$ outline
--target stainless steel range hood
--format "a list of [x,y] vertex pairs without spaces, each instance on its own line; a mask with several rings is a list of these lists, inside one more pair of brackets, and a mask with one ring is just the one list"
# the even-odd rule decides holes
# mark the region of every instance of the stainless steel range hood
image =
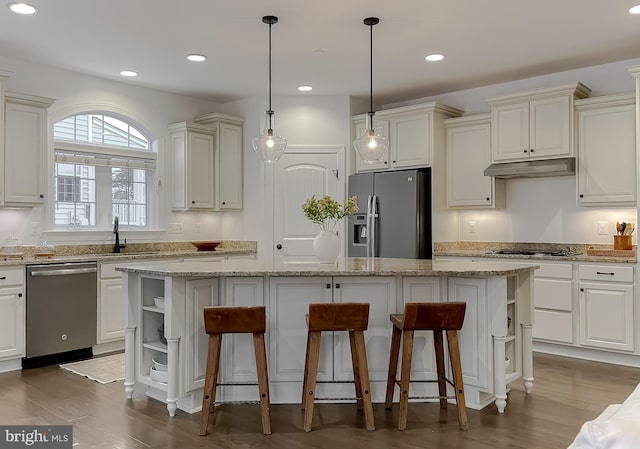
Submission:
[[558,176],[575,175],[576,163],[575,157],[566,158],[516,162],[491,164],[488,168],[484,170],[484,175],[499,178],[506,178],[541,177]]

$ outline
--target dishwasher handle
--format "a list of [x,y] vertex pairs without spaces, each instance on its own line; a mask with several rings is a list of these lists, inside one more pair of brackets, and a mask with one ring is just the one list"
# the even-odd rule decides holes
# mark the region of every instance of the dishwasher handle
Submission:
[[74,268],[60,269],[41,271],[34,271],[30,272],[30,276],[34,277],[47,276],[58,276],[71,275],[93,273],[97,273],[97,267],[92,267],[90,268]]

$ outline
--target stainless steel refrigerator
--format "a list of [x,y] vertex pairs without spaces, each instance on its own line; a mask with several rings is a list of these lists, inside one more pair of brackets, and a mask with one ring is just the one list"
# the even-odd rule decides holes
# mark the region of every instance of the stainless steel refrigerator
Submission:
[[423,258],[430,259],[432,255],[431,214],[431,168],[425,169],[356,174],[349,177],[348,182],[349,196],[357,196],[359,212],[353,215],[348,227],[348,256],[355,257]]

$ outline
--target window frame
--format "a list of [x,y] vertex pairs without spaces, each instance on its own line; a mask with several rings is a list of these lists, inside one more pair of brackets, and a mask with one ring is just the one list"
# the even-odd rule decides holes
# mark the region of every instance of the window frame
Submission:
[[[153,140],[150,133],[134,119],[127,114],[115,113],[111,111],[80,110],[51,121],[50,134],[51,138],[50,167],[47,175],[52,177],[50,200],[47,205],[47,228],[54,232],[80,232],[84,234],[95,232],[102,233],[106,231],[112,232],[113,214],[115,203],[112,197],[112,177],[111,162],[118,160],[116,167],[141,169],[146,171],[145,180],[145,225],[128,225],[121,222],[121,229],[132,231],[152,231],[157,228],[159,202],[157,189],[153,188],[159,180],[157,165],[157,141]],[[56,224],[55,214],[57,201],[55,177],[58,153],[73,154],[79,157],[87,156],[91,163],[83,164],[96,166],[95,195],[95,225]],[[105,122],[109,118],[114,118],[128,125],[127,132],[134,131],[133,137],[143,136],[148,143],[148,149],[140,149],[138,144],[134,144],[135,148],[122,147],[111,145],[101,145],[85,142],[74,142],[70,140],[57,140],[53,138],[56,124],[69,118],[82,115],[100,115]],[[82,165],[82,162],[66,162]]]

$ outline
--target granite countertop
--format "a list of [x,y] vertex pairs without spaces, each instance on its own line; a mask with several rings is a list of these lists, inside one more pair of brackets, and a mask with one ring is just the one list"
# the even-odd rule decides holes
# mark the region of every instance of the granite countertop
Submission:
[[204,262],[163,263],[127,264],[116,267],[117,271],[172,277],[199,277],[280,276],[392,276],[398,275],[411,276],[469,275],[476,276],[509,275],[523,271],[535,269],[539,265],[532,264],[528,266],[510,264],[503,262],[454,262],[436,262],[427,259],[359,258],[343,258],[335,264],[305,263],[287,263],[275,264],[258,260],[228,260]]
[[143,261],[149,259],[167,259],[179,257],[207,257],[235,255],[256,255],[257,242],[225,241],[213,251],[199,251],[189,242],[177,242],[138,244],[130,244],[119,253],[112,253],[113,245],[63,245],[54,247],[55,254],[50,257],[35,257],[33,247],[25,247],[25,251],[22,257],[14,257],[0,258],[0,266],[12,266],[74,262],[114,262]]
[[[503,259],[543,261],[552,261],[622,263],[628,263],[633,264],[637,263],[636,247],[630,251],[612,251],[612,245],[592,244],[569,244],[535,243],[505,242],[440,242],[435,244],[433,256],[477,257],[492,259]],[[570,254],[561,256],[541,255],[493,254],[489,252],[505,248],[524,250],[538,249],[551,250],[568,250]],[[598,252],[598,255],[590,255]]]

